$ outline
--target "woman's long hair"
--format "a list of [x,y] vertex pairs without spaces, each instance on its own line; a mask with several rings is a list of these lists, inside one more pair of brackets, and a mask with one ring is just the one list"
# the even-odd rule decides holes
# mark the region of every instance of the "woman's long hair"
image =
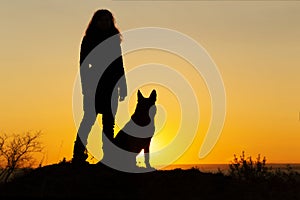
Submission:
[[[113,15],[109,10],[105,9],[99,9],[94,13],[92,18],[89,23],[89,24],[85,32],[85,36],[88,37],[96,38],[99,37],[104,37],[105,39],[112,36],[116,34],[119,34],[120,39],[120,43],[122,39],[122,36],[119,30],[116,25],[115,19]],[[110,29],[110,30],[104,32],[98,29],[96,25],[97,21],[103,16],[108,16],[109,20],[110,19],[112,25]]]

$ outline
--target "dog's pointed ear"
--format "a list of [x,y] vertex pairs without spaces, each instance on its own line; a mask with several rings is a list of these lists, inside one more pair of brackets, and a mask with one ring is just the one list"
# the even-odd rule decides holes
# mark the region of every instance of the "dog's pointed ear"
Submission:
[[144,98],[141,92],[140,91],[139,89],[137,94],[138,100],[139,100],[143,98]]
[[150,94],[149,98],[155,102],[157,97],[156,90],[152,90],[151,94]]

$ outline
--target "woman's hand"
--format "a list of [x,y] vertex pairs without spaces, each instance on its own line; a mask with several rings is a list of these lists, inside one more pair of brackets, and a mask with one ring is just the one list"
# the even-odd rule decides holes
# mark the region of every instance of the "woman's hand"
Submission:
[[124,100],[126,96],[120,96],[119,99],[120,102],[124,101]]
[[90,97],[95,96],[95,92],[90,89],[86,89],[82,91],[82,94],[85,96],[89,96]]
[[119,99],[120,103],[122,100],[123,102],[126,97],[127,95],[127,90],[120,88],[119,89]]

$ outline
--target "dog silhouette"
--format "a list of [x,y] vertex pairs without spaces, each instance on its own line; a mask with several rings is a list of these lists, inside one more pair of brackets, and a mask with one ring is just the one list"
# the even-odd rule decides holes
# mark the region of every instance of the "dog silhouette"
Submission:
[[129,153],[124,154],[126,158],[122,157],[122,161],[128,163],[123,163],[129,166],[136,167],[136,157],[143,149],[144,151],[145,165],[147,168],[151,168],[149,160],[150,160],[149,151],[151,140],[155,132],[155,127],[154,118],[156,114],[156,107],[155,103],[157,98],[156,90],[153,90],[148,98],[145,98],[138,89],[137,96],[137,104],[135,110],[130,119],[125,125],[117,134],[114,140],[115,145]]

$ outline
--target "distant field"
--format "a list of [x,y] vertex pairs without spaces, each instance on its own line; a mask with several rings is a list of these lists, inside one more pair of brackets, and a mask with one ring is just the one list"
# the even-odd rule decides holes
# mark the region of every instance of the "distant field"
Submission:
[[[225,173],[229,168],[229,164],[189,164],[185,164],[181,165],[170,165],[166,167],[162,167],[161,169],[164,170],[170,170],[178,168],[185,169],[189,169],[193,167],[198,168],[200,171],[205,172],[217,172],[220,170]],[[287,166],[289,165],[292,169],[293,170],[299,173],[300,173],[300,164],[287,164],[281,163],[279,164],[267,164],[267,167],[271,167],[275,170],[276,169],[287,170]],[[158,168],[160,168],[159,165]]]

